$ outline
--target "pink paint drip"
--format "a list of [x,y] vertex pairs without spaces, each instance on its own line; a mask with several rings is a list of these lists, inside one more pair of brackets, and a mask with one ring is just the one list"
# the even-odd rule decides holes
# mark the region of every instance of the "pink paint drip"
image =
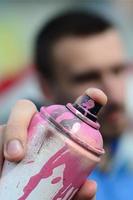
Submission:
[[[23,192],[24,192],[23,196],[18,199],[19,200],[25,200],[30,194],[37,186],[42,179],[45,179],[51,176],[53,172],[54,168],[55,168],[63,164],[65,164],[65,168],[63,174],[63,186],[53,198],[52,200],[56,200],[59,198],[63,198],[72,187],[74,188],[74,190],[79,188],[83,183],[85,179],[87,174],[86,169],[83,173],[83,168],[81,171],[80,164],[80,159],[75,156],[71,154],[67,147],[68,146],[65,146],[59,150],[54,156],[52,156],[42,168],[39,173],[31,177],[27,185],[24,187]],[[55,184],[54,180],[52,180],[51,184]],[[77,173],[79,177],[79,179],[77,179],[77,178]],[[45,193],[45,189],[44,187],[44,191]]]
[[58,183],[61,179],[61,177],[56,177],[58,178],[53,179],[51,183],[54,184]]

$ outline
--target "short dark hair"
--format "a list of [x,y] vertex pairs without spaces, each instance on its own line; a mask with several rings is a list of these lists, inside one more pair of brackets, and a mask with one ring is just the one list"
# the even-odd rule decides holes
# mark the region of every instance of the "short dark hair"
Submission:
[[103,32],[111,28],[114,28],[114,25],[106,19],[105,18],[94,13],[90,13],[85,11],[69,11],[56,17],[43,26],[37,37],[35,47],[35,56],[34,54],[35,60],[35,65],[37,70],[42,76],[47,78],[51,81],[54,76],[53,72],[54,70],[54,63],[52,63],[52,48],[55,42],[62,38],[70,36],[81,37],[89,36],[102,33]]

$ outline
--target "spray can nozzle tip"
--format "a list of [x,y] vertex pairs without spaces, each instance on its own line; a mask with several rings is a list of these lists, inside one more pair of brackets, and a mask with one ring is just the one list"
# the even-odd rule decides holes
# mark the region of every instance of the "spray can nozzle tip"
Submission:
[[82,96],[81,96],[76,100],[75,104],[79,105],[81,107],[90,113],[94,115],[97,115],[102,106],[104,106],[105,105],[107,101],[107,97],[104,92],[99,89],[93,88],[89,88],[91,89],[87,89]]

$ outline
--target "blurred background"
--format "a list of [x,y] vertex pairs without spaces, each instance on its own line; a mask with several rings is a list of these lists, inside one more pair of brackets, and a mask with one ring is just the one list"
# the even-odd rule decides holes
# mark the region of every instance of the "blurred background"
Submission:
[[[41,25],[51,17],[57,14],[61,11],[72,8],[77,8],[84,7],[95,10],[99,12],[114,21],[118,26],[121,32],[124,41],[127,54],[129,60],[132,60],[133,56],[133,20],[132,22],[133,14],[133,1],[111,0],[112,1],[102,0],[84,0],[80,1],[76,0],[66,1],[51,0],[47,1],[34,1],[30,0],[24,1],[21,0],[17,1],[9,0],[11,1],[0,1],[0,123],[4,123],[6,120],[11,108],[15,103],[17,99],[25,98],[37,100],[38,98],[43,99],[33,68],[33,42],[35,37],[38,30]],[[133,104],[132,97],[133,99],[133,86],[132,75],[130,75],[127,85],[127,99],[128,105],[127,109],[131,117],[132,116]]]

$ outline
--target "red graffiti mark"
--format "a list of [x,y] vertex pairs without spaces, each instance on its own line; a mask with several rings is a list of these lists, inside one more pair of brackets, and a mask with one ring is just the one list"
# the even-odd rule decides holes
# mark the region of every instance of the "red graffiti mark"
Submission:
[[[17,200],[25,200],[30,194],[37,186],[42,179],[45,179],[51,176],[53,172],[54,168],[55,168],[61,165],[65,164],[65,166],[63,174],[63,181],[62,179],[63,186],[53,198],[52,200],[56,200],[59,198],[63,198],[71,188],[72,188],[76,189],[80,187],[84,180],[86,176],[86,171],[85,171],[81,173],[80,162],[80,161],[77,157],[77,156],[72,155],[68,149],[67,146],[65,146],[59,150],[54,156],[52,156],[37,174],[31,177],[29,181],[23,190],[24,194]],[[77,174],[79,178],[77,180]],[[45,192],[45,187],[44,190]]]

